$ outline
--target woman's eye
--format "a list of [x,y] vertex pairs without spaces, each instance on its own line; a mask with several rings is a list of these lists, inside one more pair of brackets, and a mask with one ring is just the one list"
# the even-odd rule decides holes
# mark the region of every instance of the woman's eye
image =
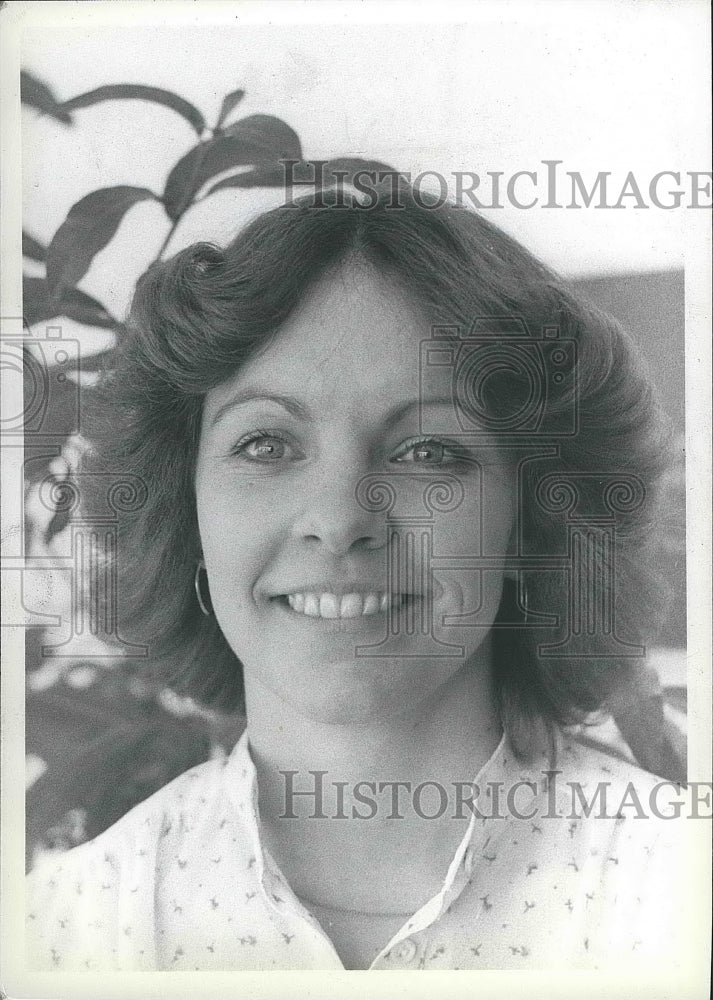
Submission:
[[435,441],[434,442],[422,443],[412,448],[413,461],[418,462],[436,464],[442,463],[445,457],[445,449],[442,443]]
[[454,455],[451,450],[441,441],[428,439],[405,444],[394,457],[394,461],[398,462],[428,465],[441,465],[458,460],[458,456]]
[[260,433],[244,438],[236,444],[233,450],[233,454],[254,462],[270,463],[279,461],[289,456],[289,445],[287,441],[277,435],[266,433]]

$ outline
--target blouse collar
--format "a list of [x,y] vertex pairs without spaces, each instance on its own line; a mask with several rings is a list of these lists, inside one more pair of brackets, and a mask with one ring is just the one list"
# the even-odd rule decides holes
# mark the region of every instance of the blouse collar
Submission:
[[[515,756],[505,733],[492,753],[472,781],[479,791],[475,801],[478,810],[472,811],[466,831],[456,849],[439,890],[411,916],[399,931],[386,945],[381,954],[385,954],[400,941],[432,924],[452,905],[470,881],[474,860],[484,856],[489,843],[496,831],[492,824],[508,820],[499,810],[496,800],[499,792],[513,782],[525,779],[525,769]],[[248,732],[246,728],[226,762],[227,794],[231,796],[245,827],[254,860],[255,874],[263,896],[268,905],[282,912],[287,908],[297,908],[312,925],[318,926],[317,921],[305,910],[262,841],[259,815],[257,774],[250,752]],[[526,769],[528,777],[532,778],[532,765]],[[548,767],[543,757],[542,766]]]

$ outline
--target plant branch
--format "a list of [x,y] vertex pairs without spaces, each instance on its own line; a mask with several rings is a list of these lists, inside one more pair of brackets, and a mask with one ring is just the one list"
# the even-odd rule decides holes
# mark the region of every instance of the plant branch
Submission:
[[152,264],[158,263],[161,259],[173,236],[185,212],[190,206],[189,204],[171,225],[167,234],[161,245],[161,246],[156,256],[152,262]]
[[[181,207],[166,236],[162,243],[157,255],[152,263],[156,263],[160,261],[177,228],[185,214],[195,202],[195,198],[193,194],[189,194],[187,202]],[[207,144],[207,140],[200,144],[200,154],[197,158],[193,168],[189,192],[193,190],[193,185],[198,174],[205,155]]]

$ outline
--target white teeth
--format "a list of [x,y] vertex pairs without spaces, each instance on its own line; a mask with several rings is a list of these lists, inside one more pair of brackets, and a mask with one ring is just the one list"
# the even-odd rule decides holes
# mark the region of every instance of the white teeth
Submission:
[[363,595],[356,592],[345,594],[341,598],[332,593],[299,592],[287,595],[287,601],[291,609],[297,613],[327,619],[351,619],[385,612],[393,600],[400,601],[385,592],[371,592]]
[[319,601],[319,612],[321,617],[332,619],[339,617],[340,609],[340,600],[333,594],[325,593],[320,596]]
[[314,594],[306,594],[304,598],[305,602],[304,613],[309,616],[315,617],[319,617],[320,613],[320,600],[318,596]]
[[363,613],[365,615],[371,615],[377,613],[379,610],[380,604],[378,594],[367,594],[364,600]]
[[288,601],[291,607],[296,611],[300,613],[304,613],[305,607],[305,598],[304,594],[300,593],[288,596]]
[[341,600],[340,611],[340,617],[345,618],[357,618],[366,613],[366,607],[361,595],[357,593],[351,593],[343,596]]

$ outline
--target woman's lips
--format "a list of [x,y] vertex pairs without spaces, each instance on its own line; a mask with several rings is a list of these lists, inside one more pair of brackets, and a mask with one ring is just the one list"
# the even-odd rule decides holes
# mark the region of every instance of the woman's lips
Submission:
[[[303,588],[272,595],[271,600],[277,603],[289,612],[303,617],[315,619],[338,620],[376,618],[389,612],[414,607],[416,603],[427,599],[425,593],[392,592],[367,586],[362,589],[340,587],[332,589],[323,586],[318,589]],[[433,580],[432,599],[437,600],[443,592],[442,586]]]
[[384,613],[397,602],[400,607],[407,595],[391,595],[381,591],[375,591],[364,593],[354,592],[338,595],[331,592],[307,592],[288,593],[285,598],[290,608],[296,613],[316,618],[338,619],[357,618]]

